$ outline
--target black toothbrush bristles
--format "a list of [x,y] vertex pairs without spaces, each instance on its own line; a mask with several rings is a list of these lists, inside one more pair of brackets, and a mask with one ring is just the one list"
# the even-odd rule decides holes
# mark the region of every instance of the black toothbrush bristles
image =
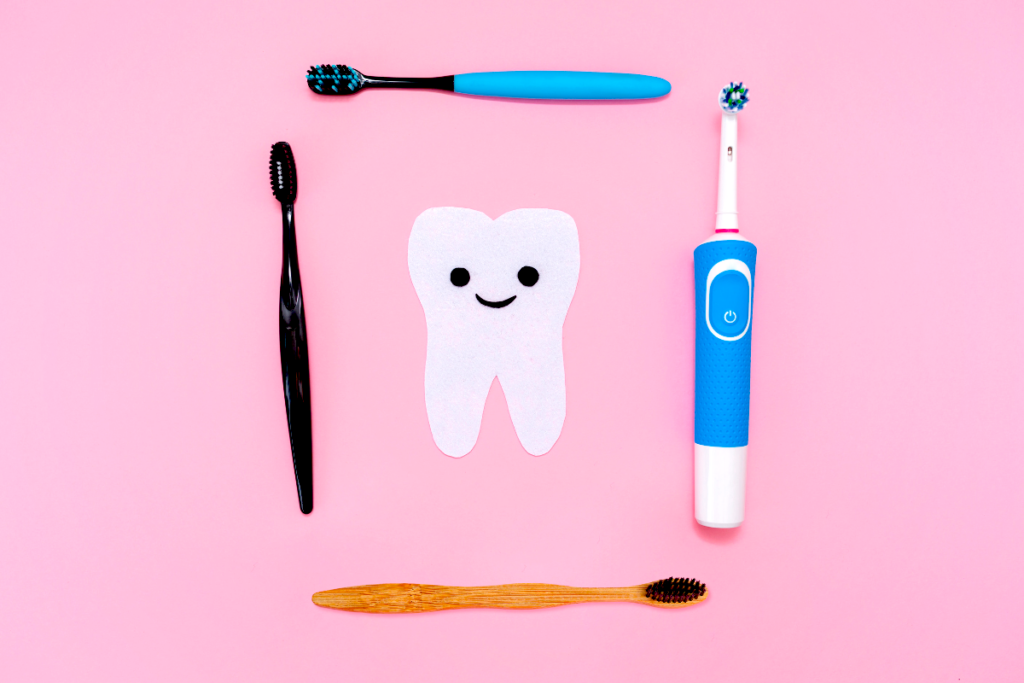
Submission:
[[312,66],[308,69],[306,77],[308,87],[317,94],[338,95],[348,95],[353,94],[363,88],[366,80],[362,73],[355,69],[344,65],[321,64]]
[[297,196],[297,177],[294,157],[289,144],[283,141],[275,143],[272,147],[270,161],[270,173],[272,190],[275,197],[283,204],[293,204]]
[[693,601],[703,596],[706,590],[706,585],[694,579],[682,578],[669,578],[650,583],[646,589],[646,597],[652,600],[665,603],[683,603]]

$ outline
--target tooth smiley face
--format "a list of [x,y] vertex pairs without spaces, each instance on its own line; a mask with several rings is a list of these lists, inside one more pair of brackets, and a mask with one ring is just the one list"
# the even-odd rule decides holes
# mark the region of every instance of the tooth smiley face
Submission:
[[497,377],[505,394],[513,424],[524,448],[534,456],[548,452],[559,436],[565,416],[565,387],[562,348],[562,325],[575,290],[579,271],[578,233],[573,219],[563,212],[546,209],[519,209],[493,220],[477,210],[445,207],[427,210],[416,219],[409,241],[410,276],[424,309],[427,325],[427,352],[425,390],[428,418],[435,442],[445,454],[461,458],[476,444],[486,397],[493,379]]
[[[517,277],[524,286],[531,287],[538,281],[539,275],[536,269],[530,266],[525,266],[519,270]],[[459,267],[452,270],[450,278],[452,284],[458,287],[462,287],[469,283],[471,278],[468,271],[464,268]],[[510,304],[515,300],[516,296],[514,295],[502,301],[489,301],[476,294],[476,299],[483,305],[492,308],[502,308]]]

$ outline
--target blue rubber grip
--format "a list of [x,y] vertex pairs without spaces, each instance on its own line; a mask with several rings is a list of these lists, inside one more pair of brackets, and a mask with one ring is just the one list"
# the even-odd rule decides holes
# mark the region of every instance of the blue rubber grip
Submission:
[[668,94],[672,88],[669,82],[657,77],[636,74],[560,71],[510,71],[461,74],[454,76],[454,92],[472,95],[511,98],[569,100],[594,100],[645,99],[661,97]]
[[738,240],[724,240],[701,244],[694,253],[696,308],[695,373],[695,414],[694,439],[697,444],[716,447],[735,447],[748,445],[749,415],[750,364],[754,273],[757,249],[752,243]]

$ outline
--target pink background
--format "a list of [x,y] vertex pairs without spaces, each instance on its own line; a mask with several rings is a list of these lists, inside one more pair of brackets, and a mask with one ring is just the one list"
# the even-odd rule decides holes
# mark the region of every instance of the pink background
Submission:
[[[1024,667],[1024,516],[1022,200],[1024,13],[1019,2],[586,2],[268,3],[4,2],[0,8],[0,110],[4,319],[0,371],[0,674],[4,680],[182,681],[1020,680]],[[560,208],[576,218],[583,248],[579,286],[564,329],[569,414],[559,443],[540,459],[521,450],[498,385],[492,388],[477,448],[461,461],[442,456],[431,440],[423,400],[425,321],[406,269],[407,234],[420,211],[441,204],[471,207],[495,216],[518,207]],[[732,78],[752,86],[752,105],[741,117],[740,221],[759,250],[753,357],[748,519],[739,531],[703,530],[692,519],[693,249],[713,228],[719,119],[715,92]],[[590,605],[533,612],[468,611],[394,617],[334,612],[310,604],[314,590],[375,582],[635,584],[670,575],[696,576],[709,583],[711,599],[692,610],[663,611],[630,604]],[[346,100],[317,99],[303,85],[307,65],[343,61],[378,75],[427,75],[501,69],[614,70],[657,74],[673,82],[669,98],[641,104],[565,104],[483,100],[429,92],[367,92]],[[268,188],[268,148],[279,138],[293,143],[300,175],[297,221],[310,334],[317,508],[308,518],[298,513],[284,414],[277,341],[280,211]]]

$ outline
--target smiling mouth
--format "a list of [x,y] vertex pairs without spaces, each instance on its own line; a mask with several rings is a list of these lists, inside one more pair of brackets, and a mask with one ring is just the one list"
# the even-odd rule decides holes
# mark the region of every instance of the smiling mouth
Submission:
[[492,302],[481,298],[477,293],[476,298],[479,302],[485,306],[493,308],[502,308],[512,303],[516,299],[515,295],[505,300],[497,302]]

